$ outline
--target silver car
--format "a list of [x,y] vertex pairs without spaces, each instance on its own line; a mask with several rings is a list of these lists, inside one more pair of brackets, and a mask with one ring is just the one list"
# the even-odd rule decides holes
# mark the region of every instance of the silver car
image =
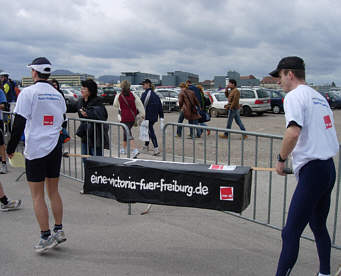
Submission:
[[246,116],[250,116],[254,111],[257,115],[261,115],[265,112],[271,110],[271,106],[269,94],[263,89],[258,87],[249,88],[247,87],[244,87],[240,88],[240,99],[241,109],[240,114]]

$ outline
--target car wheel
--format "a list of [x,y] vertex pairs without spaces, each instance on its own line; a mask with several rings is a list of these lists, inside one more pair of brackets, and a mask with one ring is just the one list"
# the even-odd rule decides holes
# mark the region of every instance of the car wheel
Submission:
[[280,107],[276,105],[272,108],[273,113],[278,114],[280,113]]
[[216,117],[214,118],[218,117],[218,110],[214,108],[213,107],[210,111],[211,118],[212,117]]
[[252,113],[252,111],[250,107],[248,106],[243,106],[243,115],[246,116],[250,116]]

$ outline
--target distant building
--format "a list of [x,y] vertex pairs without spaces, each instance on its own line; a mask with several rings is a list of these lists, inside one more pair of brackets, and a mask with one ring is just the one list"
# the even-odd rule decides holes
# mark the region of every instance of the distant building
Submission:
[[148,78],[149,79],[150,79],[153,84],[158,85],[160,84],[160,76],[155,74],[146,73],[138,72],[122,72],[120,76],[120,82],[126,80],[132,85],[139,85],[144,80]]
[[162,86],[173,86],[177,87],[182,82],[186,82],[186,80],[190,80],[193,84],[198,84],[199,82],[199,75],[188,72],[179,71],[176,71],[172,72],[167,72],[167,75],[163,75],[162,78]]
[[251,75],[247,76],[240,76],[240,78],[238,86],[259,86],[260,84],[260,80],[258,80],[255,76]]
[[240,73],[239,73],[235,71],[228,71],[227,74],[227,79],[233,79],[237,82],[237,86],[240,86]]
[[275,78],[271,76],[267,76],[265,77],[261,80],[260,84],[262,87],[276,89],[280,89],[280,85],[278,85],[278,80],[280,79],[276,78]]
[[246,76],[240,76],[239,72],[233,71],[228,71],[226,76],[215,76],[214,79],[214,87],[217,88],[224,88],[228,85],[227,84],[230,79],[234,79],[237,83],[237,87],[246,86],[259,86],[260,82],[256,77],[252,75]]
[[[63,75],[61,74],[56,74],[56,75],[52,73],[49,79],[49,80],[56,79],[59,83],[61,85],[66,84],[64,85],[75,86],[81,86],[81,81],[88,79],[92,79],[96,78],[92,75],[75,73]],[[22,80],[22,86],[25,87],[33,84],[34,83],[32,77],[23,77]]]
[[204,89],[210,89],[214,87],[214,81],[210,80],[206,80],[202,82],[199,82],[199,84],[203,86]]
[[215,76],[214,79],[214,88],[219,88],[217,89],[225,88],[226,86],[226,78],[228,77],[224,76]]

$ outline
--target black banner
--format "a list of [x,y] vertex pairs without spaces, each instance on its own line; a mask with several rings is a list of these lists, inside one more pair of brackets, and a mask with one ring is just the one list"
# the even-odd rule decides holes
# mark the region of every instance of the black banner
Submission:
[[250,203],[252,173],[251,167],[237,166],[209,165],[199,164],[169,162],[135,159],[123,159],[94,156],[85,160],[85,170],[84,193],[105,197],[112,198],[125,203],[134,202],[211,209],[226,211],[242,212]]

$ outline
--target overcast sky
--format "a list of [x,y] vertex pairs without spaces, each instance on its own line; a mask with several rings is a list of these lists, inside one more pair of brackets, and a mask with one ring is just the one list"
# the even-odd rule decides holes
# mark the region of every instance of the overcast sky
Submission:
[[216,75],[226,75],[227,70],[236,70],[242,75],[252,74],[261,79],[275,68],[281,57],[292,55],[301,56],[306,62],[307,81],[321,84],[333,81],[341,87],[341,69],[340,64],[341,42],[341,0],[300,0],[274,1],[260,0],[180,0],[60,0],[56,1],[26,0],[8,1],[0,0],[1,5],[0,14],[1,31],[0,36],[0,69],[8,71],[14,80],[31,74],[25,66],[38,56],[45,56],[52,62],[53,69],[67,69],[74,72],[94,74],[96,77],[107,74],[118,75],[125,71],[138,71],[164,75],[168,72],[178,70],[200,74],[200,80],[211,79]]

